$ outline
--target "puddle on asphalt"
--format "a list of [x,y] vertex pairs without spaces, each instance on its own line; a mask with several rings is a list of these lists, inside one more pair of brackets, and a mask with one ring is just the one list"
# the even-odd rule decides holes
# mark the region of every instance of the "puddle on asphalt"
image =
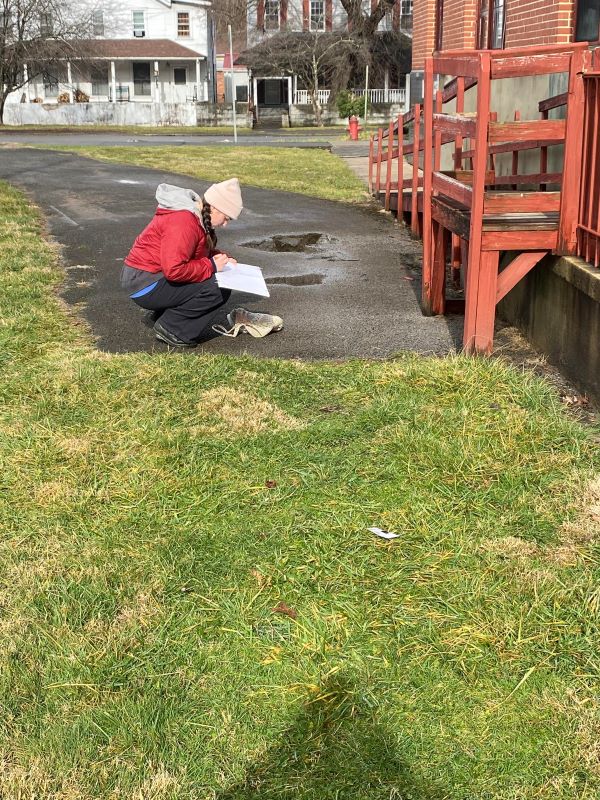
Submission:
[[317,285],[322,283],[324,276],[321,274],[316,274],[308,274],[291,276],[287,276],[266,278],[266,284],[279,284],[297,286]]
[[260,241],[246,242],[242,246],[271,252],[302,252],[311,251],[317,244],[331,243],[331,238],[320,233],[310,232],[312,233],[281,235],[277,235]]

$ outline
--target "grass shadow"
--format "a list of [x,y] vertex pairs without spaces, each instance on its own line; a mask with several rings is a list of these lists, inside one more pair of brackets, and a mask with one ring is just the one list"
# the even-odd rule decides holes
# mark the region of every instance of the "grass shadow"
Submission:
[[424,768],[413,769],[409,763],[398,755],[398,733],[393,733],[377,721],[374,701],[350,681],[333,676],[314,694],[314,698],[305,701],[294,721],[280,737],[279,742],[267,750],[261,758],[250,765],[243,780],[215,796],[215,800],[348,800],[443,800],[449,795],[423,776]]

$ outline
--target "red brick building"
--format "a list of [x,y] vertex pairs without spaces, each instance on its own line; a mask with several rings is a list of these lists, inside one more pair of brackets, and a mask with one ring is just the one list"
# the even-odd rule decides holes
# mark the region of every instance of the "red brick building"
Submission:
[[418,73],[423,69],[425,57],[435,50],[475,49],[496,49],[567,43],[574,41],[597,41],[599,37],[600,9],[600,0],[414,0],[413,17],[413,52],[412,71]]

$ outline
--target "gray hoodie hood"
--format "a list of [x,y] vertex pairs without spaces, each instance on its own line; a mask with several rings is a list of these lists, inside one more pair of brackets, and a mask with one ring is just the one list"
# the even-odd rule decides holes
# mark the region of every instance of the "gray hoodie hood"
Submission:
[[164,183],[161,183],[157,188],[155,197],[158,203],[159,208],[167,210],[176,211],[185,210],[190,211],[201,219],[201,213],[194,201],[201,201],[202,197],[192,190]]

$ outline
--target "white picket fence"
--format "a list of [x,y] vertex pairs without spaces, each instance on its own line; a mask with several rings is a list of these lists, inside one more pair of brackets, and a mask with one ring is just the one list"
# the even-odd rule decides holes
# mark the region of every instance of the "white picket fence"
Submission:
[[[406,91],[403,87],[398,89],[368,89],[369,102],[374,103],[383,103],[387,102],[392,103],[405,104],[406,96]],[[301,105],[311,103],[310,95],[308,90],[297,90],[294,94],[294,105]],[[318,97],[320,104],[325,104],[329,101],[330,90],[318,90]],[[365,90],[360,89],[352,91],[356,97],[364,97]]]

